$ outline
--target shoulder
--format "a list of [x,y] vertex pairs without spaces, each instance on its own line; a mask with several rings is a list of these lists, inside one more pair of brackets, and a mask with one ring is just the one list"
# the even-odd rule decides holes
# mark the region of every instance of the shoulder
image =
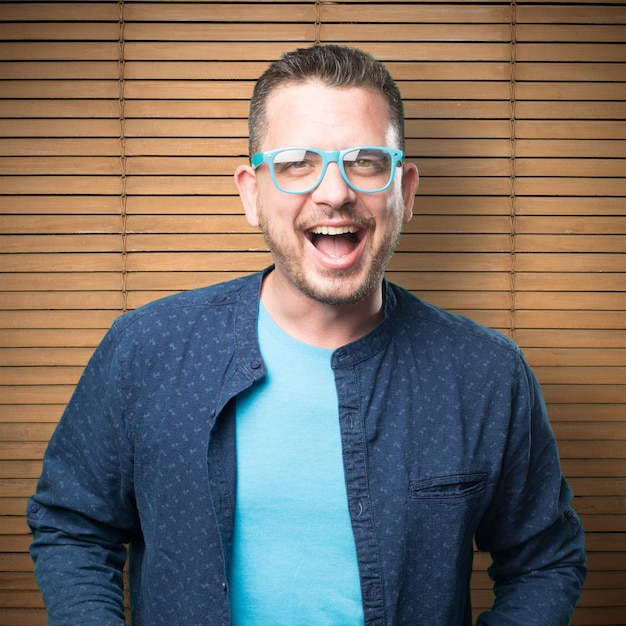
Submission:
[[139,332],[147,327],[179,326],[191,323],[196,320],[216,319],[222,317],[226,318],[234,314],[234,309],[238,302],[252,302],[258,298],[262,276],[259,273],[213,285],[183,292],[156,300],[124,314],[115,320],[112,330],[118,333],[126,333],[134,329]]
[[396,326],[401,326],[408,335],[417,337],[422,344],[440,346],[453,345],[457,349],[506,352],[516,356],[520,354],[520,350],[516,343],[503,334],[466,317],[450,312],[425,301],[395,284],[388,283],[387,293],[392,304],[389,313],[396,321]]

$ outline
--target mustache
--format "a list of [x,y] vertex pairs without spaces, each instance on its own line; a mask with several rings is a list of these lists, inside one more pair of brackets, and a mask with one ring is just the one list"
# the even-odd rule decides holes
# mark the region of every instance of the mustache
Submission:
[[352,207],[331,208],[318,210],[315,214],[296,220],[295,227],[299,230],[306,231],[323,222],[330,221],[346,221],[359,228],[367,229],[373,227],[375,223],[374,218],[366,216],[361,213]]

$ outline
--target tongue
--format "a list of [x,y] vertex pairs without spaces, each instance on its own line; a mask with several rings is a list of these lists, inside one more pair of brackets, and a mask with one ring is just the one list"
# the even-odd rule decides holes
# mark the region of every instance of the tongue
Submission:
[[355,238],[351,235],[317,235],[313,241],[314,244],[319,251],[329,256],[336,257],[342,257],[352,252],[355,247]]

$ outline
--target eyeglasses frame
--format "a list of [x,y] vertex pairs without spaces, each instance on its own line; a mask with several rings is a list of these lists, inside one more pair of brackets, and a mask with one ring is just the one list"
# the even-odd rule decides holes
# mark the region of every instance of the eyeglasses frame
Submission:
[[[297,147],[287,147],[266,151],[258,152],[250,157],[250,163],[255,170],[263,163],[267,163],[274,186],[281,192],[297,195],[309,193],[319,186],[325,175],[329,163],[337,163],[342,177],[346,184],[355,191],[361,193],[379,193],[389,188],[393,182],[396,168],[401,166],[404,162],[405,152],[399,149],[380,146],[358,146],[341,150],[331,151],[299,146]],[[317,154],[322,157],[322,166],[319,178],[313,186],[301,191],[293,191],[282,188],[278,183],[275,176],[273,158],[279,153],[286,150],[303,150]],[[345,155],[356,150],[380,150],[388,154],[391,158],[391,167],[389,180],[386,185],[379,189],[371,190],[359,188],[349,180],[344,168],[343,159]]]

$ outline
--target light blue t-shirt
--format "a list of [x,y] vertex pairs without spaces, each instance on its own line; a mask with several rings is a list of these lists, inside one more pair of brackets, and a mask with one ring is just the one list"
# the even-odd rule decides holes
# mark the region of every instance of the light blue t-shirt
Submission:
[[284,333],[261,306],[259,318],[259,339],[268,374],[262,382],[237,398],[236,436],[237,456],[237,489],[233,553],[230,580],[232,618],[234,626],[357,626],[364,623],[355,545],[348,510],[341,448],[336,389],[330,363],[331,351],[304,344]]

